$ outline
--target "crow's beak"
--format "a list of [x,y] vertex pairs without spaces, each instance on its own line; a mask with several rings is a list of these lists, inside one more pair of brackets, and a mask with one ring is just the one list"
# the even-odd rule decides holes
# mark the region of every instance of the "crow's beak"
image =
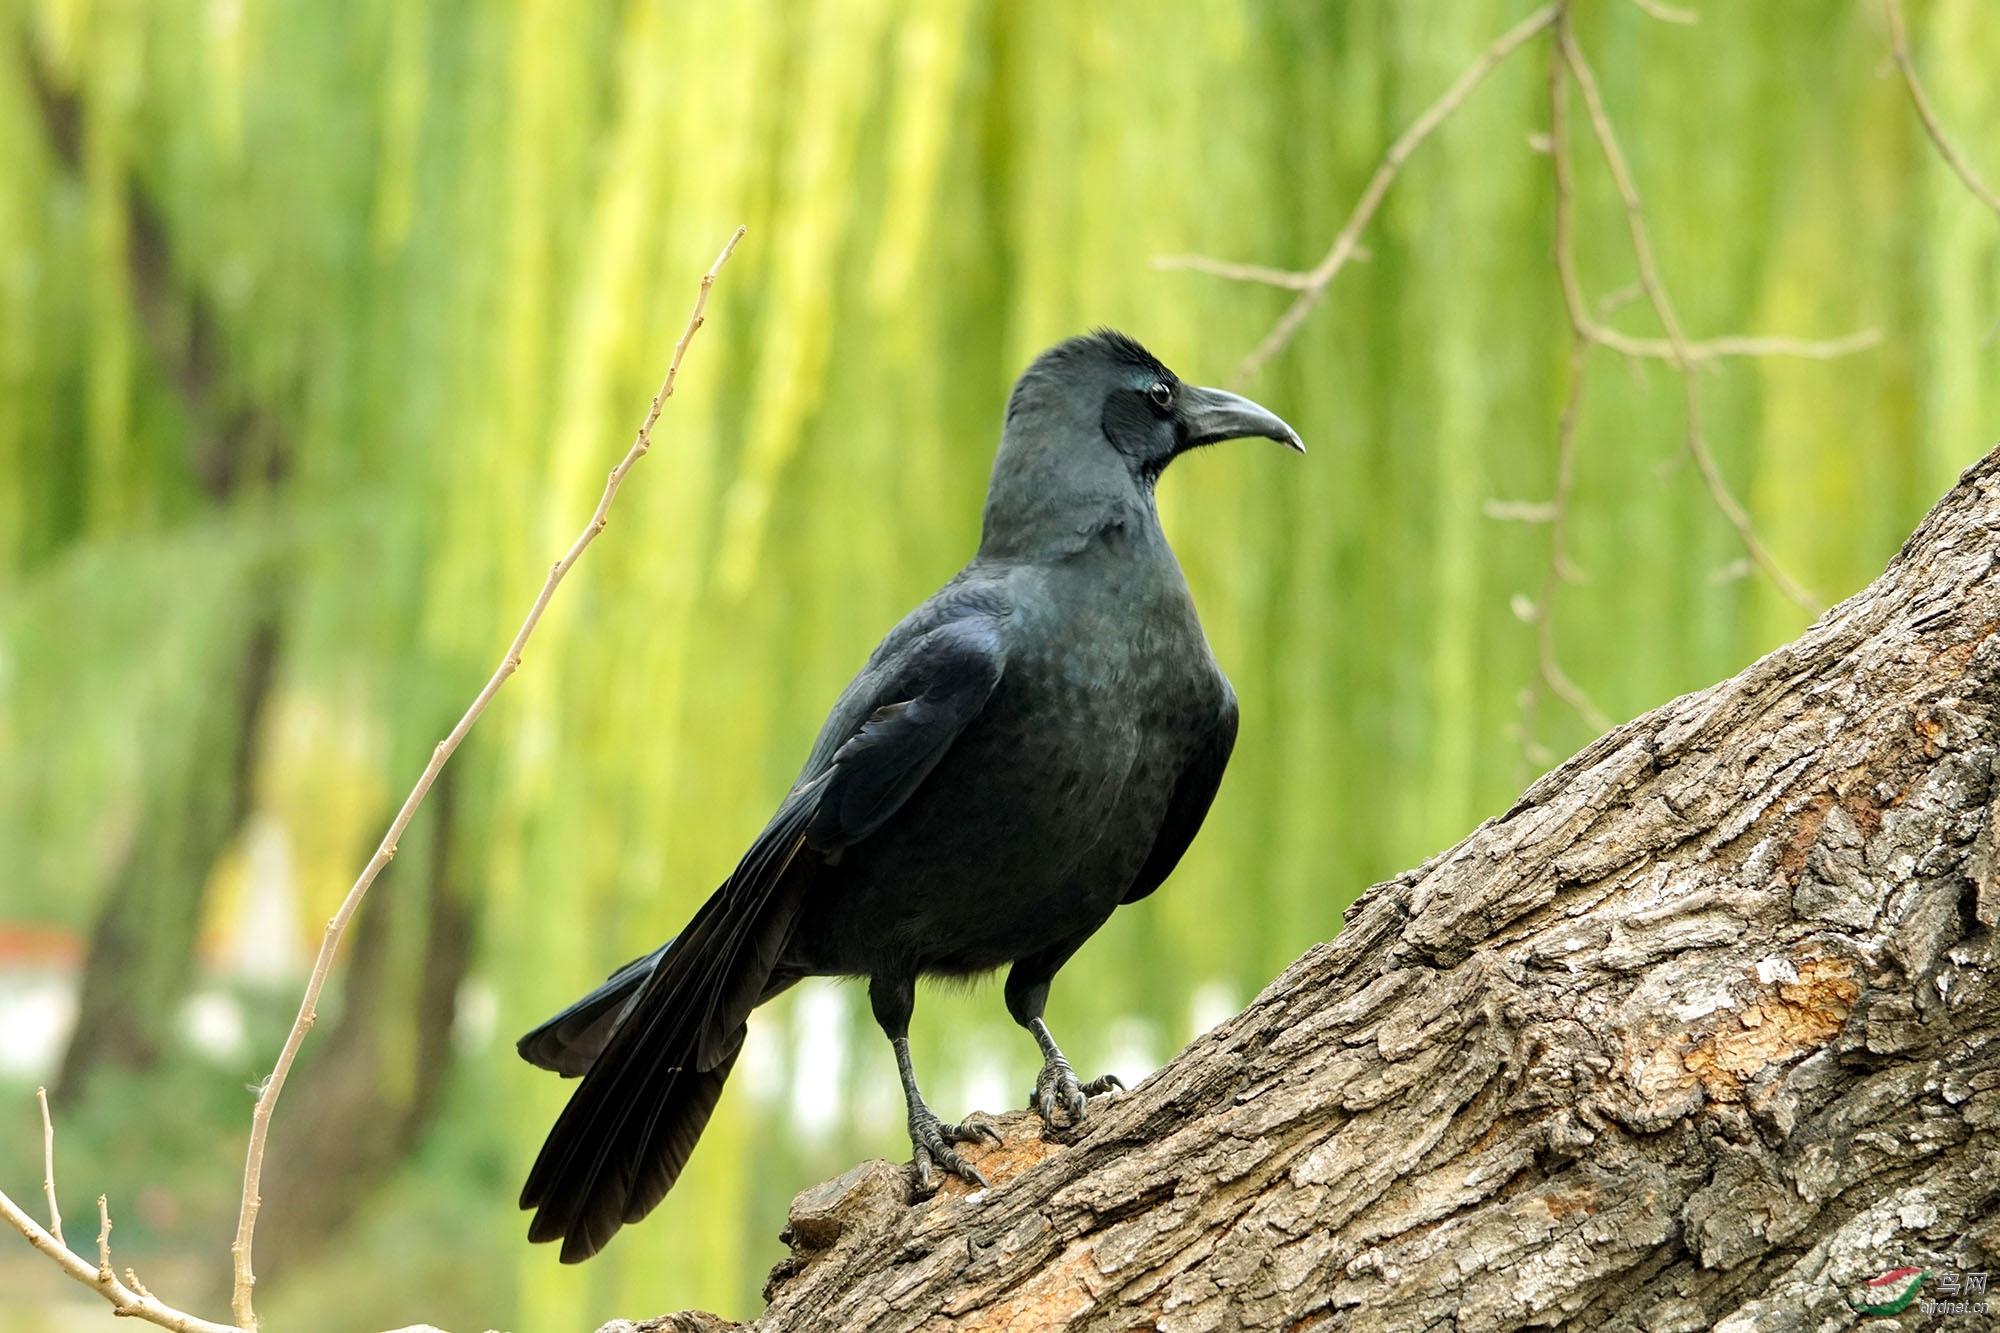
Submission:
[[1302,455],[1305,448],[1297,433],[1283,420],[1251,400],[1220,389],[1185,386],[1179,414],[1186,430],[1185,449],[1238,438],[1261,437],[1278,441]]

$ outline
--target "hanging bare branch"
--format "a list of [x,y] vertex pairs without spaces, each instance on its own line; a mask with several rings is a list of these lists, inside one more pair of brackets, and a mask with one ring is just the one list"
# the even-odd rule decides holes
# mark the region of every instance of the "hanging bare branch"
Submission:
[[[1706,443],[1702,427],[1700,392],[1696,364],[1688,350],[1688,342],[1658,272],[1638,191],[1605,108],[1593,71],[1566,24],[1559,26],[1558,39],[1563,57],[1581,92],[1595,138],[1623,203],[1634,257],[1647,298],[1666,333],[1672,352],[1672,361],[1682,376],[1685,404],[1685,444],[1716,506],[1733,526],[1751,559],[1792,602],[1816,616],[1825,606],[1784,568],[1761,540],[1748,513],[1728,487]],[[1565,279],[1565,298],[1573,300],[1574,264]]]
[[1699,23],[1699,17],[1694,11],[1663,3],[1659,0],[1632,0],[1633,4],[1643,12],[1659,21],[1680,25],[1691,26]]
[[1890,32],[1893,56],[1925,130],[1945,160],[1970,192],[1996,214],[2000,214],[2000,198],[1983,180],[1946,134],[1933,109],[1918,76],[1910,53],[1900,0],[1884,0]]
[[[1568,513],[1573,486],[1576,436],[1592,347],[1601,343],[1598,325],[1587,316],[1575,272],[1573,241],[1573,181],[1568,145],[1565,89],[1559,36],[1551,45],[1548,66],[1550,127],[1547,145],[1553,168],[1554,216],[1553,252],[1572,332],[1565,405],[1558,422],[1554,491],[1545,508],[1550,529],[1549,553],[1537,599],[1527,605],[1525,616],[1535,630],[1536,677],[1522,692],[1518,736],[1524,758],[1536,765],[1553,758],[1535,737],[1543,692],[1555,695],[1596,732],[1608,731],[1614,723],[1561,667],[1555,644],[1555,609],[1561,583],[1581,578],[1566,549]],[[1562,33],[1567,14],[1560,17],[1557,32]]]
[[1157,270],[1197,272],[1233,281],[1240,281],[1298,291],[1308,290],[1314,283],[1314,272],[1309,270],[1292,270],[1263,265],[1223,260],[1196,253],[1154,256],[1151,266]]
[[[1554,612],[1561,583],[1577,577],[1565,547],[1566,523],[1575,451],[1575,432],[1590,348],[1603,347],[1634,360],[1663,360],[1680,372],[1686,397],[1688,449],[1715,504],[1736,529],[1750,555],[1744,569],[1762,568],[1786,595],[1809,611],[1818,612],[1818,603],[1780,567],[1758,537],[1749,516],[1723,482],[1702,433],[1696,370],[1724,356],[1786,355],[1825,359],[1860,351],[1881,341],[1873,328],[1829,343],[1778,337],[1727,336],[1700,343],[1688,341],[1668,301],[1651,249],[1637,192],[1589,67],[1569,28],[1566,2],[1556,24],[1550,50],[1548,98],[1550,130],[1533,142],[1551,157],[1554,196],[1553,261],[1572,335],[1568,394],[1558,429],[1555,496],[1547,502],[1488,503],[1488,516],[1550,524],[1552,546],[1538,597],[1516,597],[1516,611],[1536,632],[1536,676],[1522,694],[1517,736],[1530,763],[1547,758],[1535,735],[1540,701],[1545,691],[1567,704],[1594,730],[1606,730],[1611,722],[1562,668],[1555,651]],[[1574,173],[1569,140],[1566,77],[1573,70],[1584,93],[1593,131],[1624,203],[1640,283],[1599,300],[1594,314],[1578,274],[1574,240]],[[1668,336],[1663,339],[1633,337],[1604,323],[1613,309],[1639,298],[1651,304]]]
[[[1839,359],[1880,345],[1883,337],[1878,329],[1867,328],[1839,338],[1820,340],[1781,336],[1732,335],[1685,343],[1681,351],[1691,364],[1710,369],[1723,359],[1776,357],[1815,360]],[[1672,362],[1676,356],[1669,340],[1634,336],[1595,320],[1590,320],[1590,341],[1631,358]]]
[[1580,338],[1574,342],[1569,365],[1569,389],[1558,425],[1554,496],[1549,504],[1550,549],[1537,599],[1527,605],[1525,617],[1535,628],[1536,684],[1524,692],[1518,733],[1524,752],[1532,763],[1552,757],[1541,753],[1535,734],[1540,694],[1544,689],[1574,711],[1594,732],[1608,731],[1615,723],[1562,668],[1556,651],[1554,632],[1556,598],[1562,583],[1580,578],[1567,553],[1568,513],[1573,484],[1576,432],[1587,375],[1590,343]]
[[[1561,581],[1574,575],[1563,542],[1570,474],[1573,470],[1576,422],[1590,347],[1603,347],[1629,359],[1665,361],[1681,375],[1685,404],[1685,446],[1713,502],[1737,533],[1754,567],[1763,571],[1786,598],[1815,615],[1823,608],[1819,600],[1777,561],[1722,475],[1703,434],[1698,371],[1728,358],[1779,356],[1829,361],[1879,345],[1882,335],[1873,327],[1827,341],[1786,336],[1731,335],[1691,341],[1677,319],[1654,260],[1639,195],[1588,65],[1567,26],[1568,0],[1556,0],[1501,34],[1391,145],[1322,261],[1311,270],[1293,270],[1190,254],[1156,257],[1153,266],[1278,287],[1298,294],[1273,328],[1241,362],[1234,382],[1245,381],[1285,347],[1345,264],[1362,255],[1359,239],[1409,155],[1453,113],[1504,58],[1544,29],[1554,28],[1550,136],[1531,135],[1531,144],[1554,158],[1557,196],[1556,269],[1573,337],[1569,396],[1558,431],[1558,498],[1548,501],[1491,501],[1485,508],[1491,518],[1551,524],[1553,541],[1542,596],[1531,602],[1517,598],[1517,609],[1537,630],[1537,680],[1524,696],[1520,735],[1525,750],[1534,750],[1534,713],[1543,689],[1561,699],[1598,731],[1611,723],[1561,667],[1554,654],[1553,599]],[[1593,315],[1577,274],[1571,226],[1571,165],[1563,115],[1561,80],[1565,69],[1572,71],[1584,93],[1592,129],[1621,196],[1641,280],[1630,296],[1645,299],[1661,322],[1665,338],[1632,335],[1605,322],[1618,303],[1609,300]],[[1696,15],[1652,0],[1634,0],[1645,13],[1666,22],[1693,23]]]
[[[1299,293],[1271,331],[1242,361],[1232,382],[1240,386],[1285,348],[1342,268],[1350,261],[1369,257],[1358,237],[1372,219],[1394,179],[1415,148],[1447,119],[1507,55],[1554,23],[1563,6],[1559,3],[1541,8],[1498,37],[1392,144],[1324,258],[1311,270],[1295,270],[1192,254],[1158,256],[1152,261],[1154,269],[1197,272],[1229,280],[1261,284]],[[1876,346],[1882,338],[1878,330],[1867,329],[1833,340],[1815,340],[1781,336],[1728,336],[1702,341],[1684,341],[1678,352],[1668,340],[1638,337],[1590,320],[1590,340],[1631,357],[1670,361],[1685,360],[1705,365],[1727,358],[1773,356],[1831,360]],[[1696,15],[1647,0],[1634,0],[1652,16],[1668,22],[1693,23]]]
[[1374,216],[1393,181],[1412,152],[1463,103],[1472,91],[1511,53],[1554,22],[1560,5],[1549,3],[1502,34],[1395,140],[1369,181],[1353,211],[1319,264],[1304,274],[1254,266],[1230,266],[1223,262],[1186,256],[1155,260],[1157,268],[1188,268],[1295,289],[1299,294],[1271,331],[1243,360],[1232,382],[1241,385],[1287,345],[1343,267],[1358,254],[1360,234]]

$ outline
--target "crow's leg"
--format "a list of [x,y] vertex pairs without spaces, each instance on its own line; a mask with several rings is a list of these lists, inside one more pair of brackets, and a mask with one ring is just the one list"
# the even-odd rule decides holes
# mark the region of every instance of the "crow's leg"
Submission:
[[983,1138],[997,1144],[1002,1141],[998,1132],[986,1122],[972,1119],[956,1124],[942,1121],[925,1103],[918,1088],[907,1038],[908,1023],[914,1006],[914,978],[893,979],[880,977],[871,979],[869,995],[876,1020],[890,1040],[895,1053],[908,1113],[908,1130],[912,1144],[917,1191],[921,1198],[934,1192],[939,1182],[936,1173],[940,1168],[982,1188],[989,1184],[982,1174],[953,1151],[952,1144],[980,1142]]
[[1084,941],[1081,937],[1016,962],[1010,971],[1004,992],[1011,1016],[1034,1036],[1045,1060],[1031,1095],[1031,1105],[1046,1123],[1053,1126],[1055,1108],[1060,1104],[1072,1126],[1084,1118],[1087,1098],[1125,1087],[1120,1079],[1107,1073],[1087,1083],[1080,1082],[1042,1019],[1052,977]]

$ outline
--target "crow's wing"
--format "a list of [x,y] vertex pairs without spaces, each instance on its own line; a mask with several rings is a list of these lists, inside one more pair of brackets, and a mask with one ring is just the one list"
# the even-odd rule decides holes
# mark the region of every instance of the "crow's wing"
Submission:
[[741,1044],[749,1013],[765,994],[818,868],[880,828],[908,798],[990,697],[1005,664],[998,616],[990,602],[936,601],[897,629],[837,706],[804,776],[733,872],[670,945],[633,996],[552,1129],[523,1188],[521,1206],[538,1210],[529,1231],[531,1241],[562,1239],[565,1263],[588,1258],[625,1223],[639,1220],[665,1196],[691,1153]]
[[1231,754],[1238,727],[1238,711],[1234,692],[1225,679],[1223,701],[1214,723],[1185,766],[1170,797],[1168,807],[1149,854],[1121,902],[1129,904],[1148,896],[1170,875],[1198,832],[1216,793]]
[[807,844],[817,851],[834,852],[856,844],[878,830],[902,805],[938,763],[964,728],[983,708],[1002,675],[1003,655],[997,621],[986,615],[966,615],[948,620],[919,637],[903,661],[895,663],[880,693],[888,700],[872,708],[863,724],[835,750],[823,776],[824,785],[807,831]]

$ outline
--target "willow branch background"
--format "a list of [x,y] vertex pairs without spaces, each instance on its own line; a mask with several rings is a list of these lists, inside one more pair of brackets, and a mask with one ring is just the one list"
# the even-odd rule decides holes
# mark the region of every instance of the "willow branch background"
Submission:
[[[830,699],[886,627],[970,549],[1005,387],[1034,350],[1092,323],[1128,328],[1192,379],[1226,380],[1294,293],[1149,268],[1152,255],[1199,253],[1302,269],[1322,256],[1390,142],[1526,7],[1508,4],[610,3],[11,3],[0,59],[0,940],[78,940],[83,1008],[59,1086],[65,1188],[121,1198],[120,1252],[186,1307],[217,1308],[249,1080],[270,1066],[312,939],[437,734],[476,687],[681,326],[684,276],[739,219],[752,226],[648,484],[542,628],[534,662],[415,826],[357,929],[353,985],[280,1116],[259,1257],[272,1325],[565,1327],[674,1304],[748,1313],[791,1192],[868,1152],[903,1153],[893,1074],[855,991],[811,988],[769,1011],[682,1188],[648,1226],[581,1271],[524,1246],[510,1197],[563,1088],[514,1061],[505,1038],[678,926],[769,812]],[[1243,737],[1213,819],[1169,892],[1114,923],[1062,979],[1051,1014],[1081,1065],[1144,1071],[1336,926],[1358,889],[1447,844],[1590,734],[1574,711],[1546,709],[1525,747],[1520,694],[1541,676],[1537,631],[1511,609],[1551,569],[1548,528],[1486,518],[1487,502],[1548,499],[1573,328],[1553,276],[1546,61],[1525,51],[1498,68],[1408,161],[1337,284],[1250,389],[1301,427],[1314,452],[1299,469],[1234,451],[1183,463],[1161,500],[1217,650],[1244,698]],[[1910,108],[1876,4],[1700,5],[1692,28],[1608,1],[1573,15],[1643,197],[1658,265],[1688,334],[1883,335],[1843,361],[1734,360],[1700,372],[1705,441],[1779,562],[1827,602],[1864,584],[1955,474],[2000,434],[2000,226],[1940,160]],[[1600,352],[1581,408],[1554,634],[1562,670],[1616,719],[1723,676],[1804,626],[1805,613],[1759,576],[1683,453],[1683,392],[1674,368]],[[1913,4],[1911,52],[1938,118],[1972,164],[2000,173],[2000,17],[1972,0]],[[991,996],[926,995],[915,1040],[949,1113],[1020,1101],[1031,1061]],[[1574,253],[1594,300],[1636,282],[1622,202],[1584,139],[1575,150]],[[30,1196],[42,1167],[27,1069],[0,1166]],[[243,1036],[196,1052],[182,1018],[229,1000]],[[44,1281],[31,1254],[0,1260],[0,1303]],[[1666,335],[1643,301],[1592,314],[1649,339]],[[0,984],[30,969],[0,951]]]

